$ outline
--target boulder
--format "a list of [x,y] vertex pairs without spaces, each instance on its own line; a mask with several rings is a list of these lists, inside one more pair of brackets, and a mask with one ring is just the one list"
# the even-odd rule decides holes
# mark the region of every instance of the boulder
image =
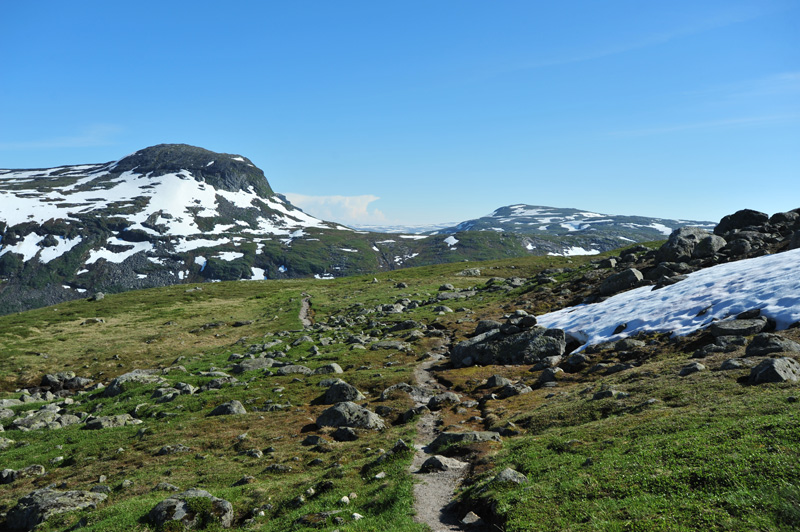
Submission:
[[503,377],[499,375],[492,375],[487,381],[485,385],[486,388],[495,388],[504,386],[512,384],[512,381],[510,379]]
[[8,513],[6,519],[6,526],[11,530],[31,530],[54,515],[81,510],[89,508],[95,509],[97,505],[107,499],[107,495],[88,491],[58,491],[45,488],[45,489],[36,490],[21,498],[16,505]]
[[461,400],[460,396],[452,392],[445,392],[436,395],[430,399],[427,405],[430,410],[433,411],[439,410],[449,405],[459,404]]
[[469,465],[469,464],[458,460],[440,455],[435,455],[426,459],[420,467],[420,472],[425,473],[429,473],[435,471],[447,471],[451,469],[461,469]]
[[702,371],[706,370],[706,367],[702,364],[698,362],[694,362],[682,367],[679,373],[680,376],[686,376]]
[[491,431],[471,431],[462,433],[446,432],[440,433],[428,446],[435,452],[449,445],[456,444],[464,444],[477,443],[489,441],[501,442],[500,433]]
[[758,318],[754,319],[737,319],[715,322],[711,324],[710,330],[714,338],[728,336],[748,336],[761,332],[768,324],[767,320],[763,318]]
[[123,427],[123,426],[141,424],[141,420],[133,418],[130,414],[119,414],[121,415],[109,416],[102,416],[89,418],[85,425],[85,429],[90,430],[96,430],[108,428]]
[[611,295],[636,286],[644,279],[643,274],[638,270],[634,268],[629,268],[607,278],[601,285],[599,290],[601,295]]
[[493,478],[493,483],[509,483],[520,484],[528,482],[527,477],[523,474],[511,468],[506,468]]
[[340,365],[336,363],[330,363],[325,365],[321,366],[314,370],[314,374],[339,374],[344,373]]
[[273,358],[255,358],[253,359],[245,359],[236,364],[231,368],[231,372],[235,374],[240,374],[249,371],[271,368],[275,362]]
[[145,370],[137,369],[119,376],[113,379],[103,392],[104,397],[114,397],[124,392],[131,384],[145,384],[160,383],[164,382],[162,378],[157,375],[158,370]]
[[219,405],[211,411],[210,416],[231,415],[235,415],[246,414],[246,410],[242,404],[242,403],[237,400],[232,400],[232,401]]
[[326,391],[321,400],[322,404],[333,405],[339,403],[351,401],[360,401],[365,399],[365,396],[353,386],[343,381],[332,384]]
[[323,411],[317,419],[316,424],[320,427],[347,427],[380,430],[385,428],[384,422],[378,415],[371,411],[350,401],[337,404]]
[[682,227],[672,232],[669,237],[667,242],[660,247],[656,254],[656,258],[657,262],[685,262],[691,259],[695,248],[699,242],[710,235],[708,231],[695,227]]
[[752,384],[790,382],[797,382],[800,378],[800,363],[791,358],[785,357],[769,359],[764,360],[751,370],[748,381]]
[[692,252],[692,257],[702,259],[712,257],[723,248],[727,245],[727,241],[723,238],[717,235],[710,235],[703,238],[697,243]]
[[167,522],[176,521],[187,529],[204,528],[212,522],[217,522],[223,528],[230,528],[233,523],[234,514],[232,504],[226,500],[215,497],[205,490],[197,489],[190,489],[167,499],[157,504],[148,514],[149,521],[160,530],[166,528]]
[[760,333],[754,337],[746,349],[746,356],[765,356],[773,353],[788,352],[800,352],[800,344],[776,334],[766,333]]
[[310,375],[314,372],[309,368],[302,365],[288,365],[281,367],[277,370],[277,374],[283,376],[294,374]]
[[769,222],[769,216],[765,213],[749,209],[742,209],[730,215],[724,216],[714,230],[714,234],[723,236],[732,231],[749,227],[760,226]]
[[550,356],[560,356],[564,354],[566,347],[566,338],[564,332],[559,329],[547,329],[540,327],[535,327],[516,334],[505,336],[497,329],[491,330],[467,340],[460,342],[453,347],[450,354],[451,361],[456,368],[472,366],[478,364],[484,365],[497,364],[534,364],[542,358]]

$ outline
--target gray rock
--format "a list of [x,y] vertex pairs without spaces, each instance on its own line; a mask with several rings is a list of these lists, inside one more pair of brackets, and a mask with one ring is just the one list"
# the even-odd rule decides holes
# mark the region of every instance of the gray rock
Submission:
[[531,392],[532,390],[530,387],[523,384],[515,384],[511,383],[513,384],[508,384],[499,389],[495,394],[498,399],[504,399],[518,395],[526,394]]
[[380,400],[384,401],[392,397],[396,393],[400,392],[408,394],[413,401],[421,403],[426,403],[430,398],[430,393],[421,387],[410,385],[406,383],[398,383],[387,388],[381,393]]
[[727,241],[723,238],[717,235],[709,235],[699,241],[692,251],[692,257],[701,259],[706,258],[710,258],[727,245]]
[[378,415],[371,411],[352,402],[342,402],[331,407],[322,412],[315,422],[320,427],[330,426],[331,427],[343,427],[360,428],[376,430],[381,430],[385,428],[384,422]]
[[236,400],[232,400],[232,401],[219,405],[211,411],[210,416],[231,415],[235,415],[246,414],[246,410],[242,404],[242,403]]
[[630,338],[626,338],[616,342],[614,347],[614,351],[619,352],[632,351],[644,348],[646,344],[643,341]]
[[676,230],[669,236],[668,241],[659,248],[656,257],[658,262],[686,262],[690,260],[694,250],[699,242],[710,235],[709,231],[695,227],[683,227]]
[[38,525],[45,522],[54,515],[81,510],[89,508],[96,509],[97,505],[108,499],[106,494],[83,491],[57,491],[46,489],[36,490],[19,499],[18,503],[8,513],[6,519],[6,526],[12,530],[31,530]]
[[749,336],[761,332],[767,325],[767,320],[763,318],[755,319],[737,319],[721,321],[712,323],[710,327],[710,331],[714,337],[733,336]]
[[779,358],[772,358],[764,360],[751,370],[748,381],[752,384],[790,382],[797,382],[800,378],[800,363],[791,358],[785,357]]
[[340,365],[336,363],[330,363],[325,365],[321,366],[314,370],[314,374],[339,374],[344,373]]
[[360,401],[365,399],[365,396],[353,386],[343,381],[335,383],[328,388],[322,398],[322,404],[334,405],[335,404],[350,401]]
[[429,400],[427,405],[430,410],[433,411],[439,410],[449,405],[459,404],[461,400],[460,396],[452,392],[444,392],[436,395]]
[[487,381],[485,387],[490,388],[495,388],[512,384],[511,380],[501,376],[497,375],[492,375]]
[[89,418],[85,425],[85,429],[90,430],[96,430],[110,428],[121,427],[131,425],[142,424],[141,420],[133,418],[130,414],[119,414],[121,415],[109,416],[104,416]]
[[735,358],[724,361],[719,369],[725,371],[751,368],[755,365],[755,362],[749,359]]
[[501,442],[500,433],[490,431],[473,431],[469,432],[458,433],[452,432],[442,432],[428,445],[435,453],[446,446],[454,444],[463,444],[478,443],[488,441],[492,441]]
[[302,365],[288,365],[278,368],[277,373],[278,375],[283,376],[294,374],[310,375],[314,372],[309,368]]
[[406,351],[412,349],[408,343],[397,341],[380,341],[375,343],[371,345],[371,350],[391,350]]
[[644,279],[643,274],[638,270],[634,268],[629,268],[607,278],[601,285],[599,289],[601,295],[611,295],[636,286]]
[[497,329],[491,330],[467,340],[460,342],[453,347],[450,354],[451,361],[456,368],[465,367],[477,364],[485,365],[496,364],[533,364],[545,357],[563,355],[566,347],[566,338],[563,331],[558,329],[547,329],[540,327],[535,327],[513,335],[505,336]]
[[[190,489],[170,498],[166,499],[155,506],[148,514],[149,521],[161,530],[169,521],[178,521],[187,529],[203,528],[212,519],[217,522],[223,528],[231,528],[234,516],[232,504],[226,500],[215,497],[205,490],[195,489]],[[199,498],[209,499],[207,515],[194,510],[195,506],[192,501]]]
[[159,370],[145,370],[137,369],[119,376],[112,380],[109,385],[105,389],[103,393],[104,397],[113,397],[122,393],[132,384],[144,384],[161,383],[165,381],[156,374]]
[[759,226],[768,223],[769,217],[767,214],[757,211],[749,209],[742,209],[730,215],[724,216],[714,230],[714,234],[719,235],[725,235],[731,231],[748,227]]
[[528,481],[527,477],[523,474],[515,470],[510,468],[506,468],[493,478],[493,482],[498,483],[509,483],[520,484],[525,483]]
[[752,250],[752,244],[747,240],[742,238],[738,238],[733,240],[727,245],[725,249],[729,252],[729,254],[735,257],[745,256],[749,254]]
[[469,464],[458,460],[439,455],[434,455],[425,460],[420,467],[420,472],[425,473],[429,473],[435,471],[447,471],[451,469],[461,469],[469,465]]
[[800,352],[800,344],[776,334],[766,333],[760,333],[754,337],[746,349],[746,356],[765,356],[773,353],[788,352]]
[[686,376],[702,371],[706,370],[706,367],[702,364],[698,362],[694,362],[685,366],[680,370],[679,375],[682,376]]
[[170,444],[162,446],[156,454],[158,456],[162,456],[192,451],[192,448],[182,444]]
[[236,364],[231,368],[231,372],[237,375],[248,371],[271,368],[275,362],[273,358],[256,358],[252,359],[245,359]]

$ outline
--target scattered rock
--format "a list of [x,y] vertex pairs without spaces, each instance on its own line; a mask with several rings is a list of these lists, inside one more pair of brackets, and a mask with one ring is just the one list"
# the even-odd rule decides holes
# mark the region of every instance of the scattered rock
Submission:
[[776,334],[768,333],[761,333],[756,335],[746,349],[746,356],[765,356],[773,353],[788,352],[800,352],[800,344]]
[[752,384],[790,382],[797,382],[800,378],[800,363],[791,358],[785,357],[769,359],[764,360],[751,370],[748,381]]
[[682,376],[686,376],[702,371],[706,370],[706,367],[702,364],[698,362],[694,362],[685,366],[680,370],[679,375]]
[[371,411],[350,401],[336,404],[321,413],[315,423],[320,427],[343,427],[360,428],[378,430],[385,428],[384,422],[378,415]]
[[16,505],[8,513],[6,519],[6,526],[12,530],[31,530],[54,515],[86,509],[96,509],[97,505],[108,499],[106,494],[87,491],[58,491],[45,488],[45,489],[36,490],[21,498]]
[[242,404],[242,403],[236,400],[235,400],[222,404],[213,409],[209,415],[212,416],[229,415],[233,415],[246,414],[246,410]]
[[186,529],[203,528],[212,522],[216,522],[223,528],[231,528],[233,521],[233,508],[230,502],[213,496],[209,492],[199,489],[190,489],[170,498],[166,499],[155,506],[148,514],[149,521],[162,530],[169,521],[176,521],[182,524]]

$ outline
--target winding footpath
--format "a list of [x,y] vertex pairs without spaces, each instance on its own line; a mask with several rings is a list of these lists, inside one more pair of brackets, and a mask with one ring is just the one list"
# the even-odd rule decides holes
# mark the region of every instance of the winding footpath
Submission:
[[[427,447],[440,432],[441,419],[439,413],[430,411],[423,414],[417,423],[417,435],[414,445],[416,452],[409,471],[420,481],[414,486],[415,508],[416,512],[415,521],[428,525],[435,532],[451,532],[455,531],[488,532],[489,529],[482,526],[468,526],[461,523],[461,517],[450,505],[454,491],[469,469],[469,463],[452,461],[451,464],[464,464],[459,467],[451,467],[446,471],[421,472],[420,468],[426,460],[435,454]],[[415,406],[427,405],[427,400],[437,394],[449,391],[431,375],[430,369],[438,360],[433,359],[420,364],[415,370],[414,374],[417,385],[423,390],[424,394],[415,398]]]

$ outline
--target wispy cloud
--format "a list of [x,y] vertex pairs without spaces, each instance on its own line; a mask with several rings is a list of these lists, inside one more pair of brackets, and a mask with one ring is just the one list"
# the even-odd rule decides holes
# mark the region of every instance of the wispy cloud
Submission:
[[755,126],[774,123],[793,122],[800,119],[800,114],[779,114],[777,115],[747,117],[675,124],[658,127],[617,131],[609,133],[612,136],[631,137],[657,135],[692,130],[712,128],[725,128]]
[[776,7],[766,7],[755,5],[731,8],[711,17],[669,30],[655,33],[638,39],[609,45],[568,55],[558,56],[522,64],[512,67],[507,71],[516,71],[563,65],[594,60],[629,52],[666,43],[673,40],[709,31],[754,19],[775,11]]
[[113,145],[115,136],[122,131],[121,127],[109,124],[95,124],[81,130],[77,134],[69,136],[55,137],[46,138],[35,140],[4,142],[0,142],[0,150],[20,150],[43,149],[66,148],[80,148]]
[[732,99],[760,98],[800,94],[800,72],[783,72],[767,76],[708,87],[703,89],[686,92],[686,96],[712,97],[718,100],[719,98]]
[[381,224],[386,222],[386,216],[378,209],[369,209],[370,204],[380,199],[379,197],[372,195],[346,196],[337,195],[327,196],[313,196],[291,193],[286,193],[285,196],[294,204],[315,217],[345,224],[356,224],[360,225]]

